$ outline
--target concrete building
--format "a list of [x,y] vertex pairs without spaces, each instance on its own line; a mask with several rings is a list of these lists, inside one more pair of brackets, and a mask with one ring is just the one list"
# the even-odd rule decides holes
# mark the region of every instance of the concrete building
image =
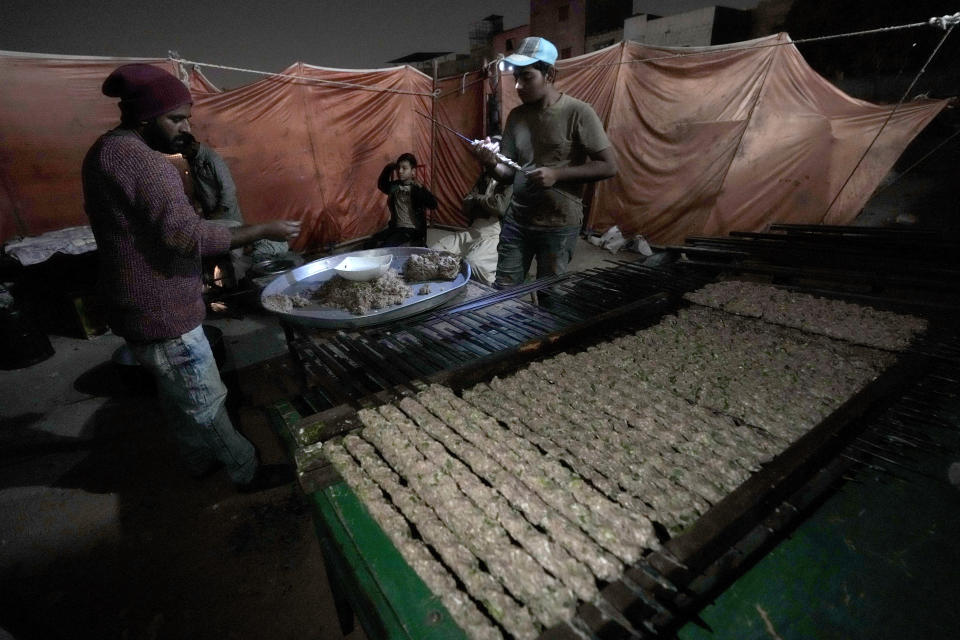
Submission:
[[495,56],[497,54],[509,55],[514,52],[524,38],[528,37],[531,33],[529,24],[524,24],[502,32],[495,34],[492,39],[492,48]]
[[557,48],[560,60],[584,54],[584,41],[586,30],[586,6],[589,0],[531,0],[530,34],[548,38]]
[[[635,0],[531,0],[530,34],[543,36],[555,43],[562,59],[601,49],[624,40],[631,40],[653,45],[676,46],[702,46],[740,41],[751,37],[751,12],[717,6],[713,6],[668,16],[659,16],[641,13],[642,2]],[[763,24],[782,22],[791,2],[787,0],[767,0]]]
[[750,38],[756,38],[784,31],[787,15],[795,0],[761,0],[755,9],[751,10],[752,21]]
[[454,60],[458,54],[451,52],[415,52],[387,62],[390,64],[398,65],[408,65],[425,73],[432,76],[435,63],[437,65]]
[[667,16],[642,13],[643,0],[530,0],[530,24],[503,29],[503,16],[492,14],[473,24],[469,35],[470,50],[469,54],[446,52],[419,52],[389,61],[394,64],[408,64],[430,75],[445,77],[479,70],[485,63],[495,59],[498,54],[510,55],[525,37],[536,35],[545,37],[556,45],[561,60],[604,48],[625,40],[660,46],[705,46],[739,41],[780,31],[794,0],[761,0],[755,10],[745,11],[719,6],[712,6]]
[[595,51],[610,46],[623,40],[624,34],[624,23],[635,13],[633,0],[590,0],[587,4],[584,43],[584,52]]
[[510,45],[515,48],[525,35],[519,35],[521,27],[509,31],[517,35],[500,37],[505,33],[503,29],[503,16],[492,14],[473,24],[469,35],[470,43],[470,50],[468,54],[452,52],[417,52],[389,61],[390,64],[407,64],[433,77],[435,66],[437,77],[445,77],[478,70],[487,62],[496,58],[496,42],[504,43],[511,38],[516,38],[516,42]]
[[663,17],[646,14],[634,15],[624,22],[623,39],[650,45],[669,46],[706,46],[740,41],[749,38],[751,30],[751,21],[749,12],[724,7],[712,6]]

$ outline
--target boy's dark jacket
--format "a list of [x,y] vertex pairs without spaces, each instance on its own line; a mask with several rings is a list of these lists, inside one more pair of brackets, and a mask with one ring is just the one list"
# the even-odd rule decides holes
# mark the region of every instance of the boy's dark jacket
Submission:
[[[426,236],[426,209],[436,209],[438,205],[436,198],[427,188],[414,181],[411,185],[411,196],[412,214],[416,228],[417,235],[424,243]],[[401,184],[401,180],[390,180],[390,177],[396,166],[393,162],[385,166],[378,179],[378,189],[388,195],[388,206],[391,213],[389,228],[394,228],[396,224],[396,214],[395,203],[396,191]]]

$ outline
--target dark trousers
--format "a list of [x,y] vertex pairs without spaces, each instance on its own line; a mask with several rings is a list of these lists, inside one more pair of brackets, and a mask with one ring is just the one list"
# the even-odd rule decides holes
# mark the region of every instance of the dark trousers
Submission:
[[364,249],[371,249],[385,247],[408,246],[425,246],[425,240],[422,235],[416,229],[403,227],[392,228],[388,227],[375,234],[363,244]]
[[574,226],[551,228],[526,226],[517,223],[509,213],[502,221],[498,249],[498,259],[496,279],[496,286],[501,287],[513,286],[523,283],[535,256],[537,260],[537,278],[564,274],[575,250],[580,226]]

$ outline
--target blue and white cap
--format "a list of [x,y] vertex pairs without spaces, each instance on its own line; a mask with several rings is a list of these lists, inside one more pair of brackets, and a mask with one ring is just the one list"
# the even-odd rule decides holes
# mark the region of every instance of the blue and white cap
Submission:
[[542,37],[528,37],[523,40],[517,50],[512,54],[504,59],[504,62],[510,65],[521,67],[530,65],[540,61],[551,65],[555,65],[558,55],[557,49],[554,44]]

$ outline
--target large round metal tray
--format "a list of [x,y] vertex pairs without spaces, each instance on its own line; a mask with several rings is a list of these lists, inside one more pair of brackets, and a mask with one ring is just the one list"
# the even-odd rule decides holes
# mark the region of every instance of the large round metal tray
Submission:
[[[406,260],[413,254],[436,253],[432,250],[421,247],[393,247],[351,252],[319,259],[282,274],[268,284],[260,294],[261,305],[266,309],[296,323],[321,328],[352,328],[385,323],[408,317],[436,307],[463,292],[471,274],[470,266],[462,260],[459,274],[454,280],[411,283],[414,294],[405,300],[403,304],[372,310],[368,314],[356,315],[345,310],[317,305],[310,305],[287,312],[278,311],[264,304],[264,299],[276,294],[295,295],[306,289],[313,289],[335,275],[334,267],[347,256],[374,256],[392,254],[391,269],[401,271]],[[417,293],[423,284],[430,284],[430,293],[421,295]]]

